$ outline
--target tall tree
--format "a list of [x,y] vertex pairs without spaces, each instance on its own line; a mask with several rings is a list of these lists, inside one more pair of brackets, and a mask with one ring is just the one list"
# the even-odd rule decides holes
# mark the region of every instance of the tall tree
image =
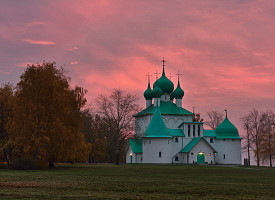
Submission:
[[10,84],[4,84],[0,89],[0,120],[1,124],[0,131],[0,147],[1,151],[3,151],[4,156],[7,163],[9,165],[8,151],[9,152],[7,141],[8,143],[8,134],[7,127],[9,118],[13,117],[12,116],[11,113],[14,101],[14,90],[12,85]]
[[245,135],[246,143],[243,148],[247,150],[248,158],[248,165],[250,165],[250,160],[251,160],[250,156],[251,146],[251,139],[252,135],[251,130],[251,123],[249,115],[245,116],[241,118],[242,125],[246,132],[246,137]]
[[[98,108],[98,113],[104,120],[104,122],[109,129],[110,132],[114,138],[115,142],[114,142],[116,149],[116,153],[115,162],[118,166],[120,157],[120,148],[119,148],[121,144],[125,144],[125,140],[129,135],[133,133],[134,123],[134,119],[133,115],[137,113],[140,109],[137,103],[137,99],[136,95],[133,95],[129,93],[125,93],[125,92],[119,89],[114,89],[109,96],[104,95],[100,95],[96,100],[97,110]],[[125,150],[123,147],[123,151]],[[122,146],[125,147],[125,145]]]
[[260,143],[261,139],[260,128],[261,124],[260,119],[260,114],[258,110],[257,109],[253,109],[253,110],[249,112],[248,117],[250,121],[251,138],[251,142],[253,143],[252,149],[253,148],[255,154],[257,165],[258,166],[260,166]]
[[269,110],[267,111],[262,113],[260,119],[260,131],[261,135],[260,139],[260,148],[259,153],[262,160],[262,162],[264,162],[268,160],[269,162],[270,167],[272,167],[272,160],[275,155],[275,116],[273,112],[274,111]]
[[211,129],[215,130],[218,126],[223,120],[223,114],[217,111],[209,111],[208,110],[207,115],[209,119],[208,121],[205,121],[205,125],[209,126]]
[[16,147],[13,152],[13,156],[17,157],[22,155],[27,155],[33,157],[33,159],[48,162],[50,167],[54,167],[54,162],[58,161],[67,162],[84,161],[88,157],[89,145],[85,144],[84,135],[80,133],[83,123],[83,117],[80,110],[86,103],[85,95],[86,91],[77,86],[73,89],[69,85],[70,78],[66,76],[63,68],[57,69],[54,63],[45,63],[29,66],[20,77],[20,81],[17,85],[15,96],[15,105],[13,114],[14,116],[10,124],[10,129],[11,135],[10,142]]

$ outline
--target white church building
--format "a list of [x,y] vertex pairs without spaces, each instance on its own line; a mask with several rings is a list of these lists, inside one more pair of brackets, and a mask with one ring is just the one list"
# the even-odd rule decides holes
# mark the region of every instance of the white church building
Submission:
[[180,86],[179,77],[178,84],[175,90],[173,82],[166,77],[163,63],[163,69],[162,76],[153,83],[153,91],[150,86],[150,81],[148,81],[148,87],[144,94],[146,101],[146,108],[135,115],[135,131],[133,139],[129,139],[129,143],[126,154],[126,163],[172,163],[199,164],[232,164],[241,165],[241,138],[236,127],[228,120],[227,113],[223,122],[214,130],[204,130],[204,122],[197,122],[193,121],[193,113],[187,110],[182,107],[182,100],[184,93]]

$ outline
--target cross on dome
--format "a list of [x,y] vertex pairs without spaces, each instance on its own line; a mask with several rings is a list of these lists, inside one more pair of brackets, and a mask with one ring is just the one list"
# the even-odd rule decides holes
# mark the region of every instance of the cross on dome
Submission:
[[161,60],[163,64],[163,69],[165,65],[165,62],[167,62],[164,58],[164,56],[162,60]]
[[182,74],[181,75],[178,69],[178,73],[176,74],[178,77],[178,81],[179,79]]
[[157,69],[155,73],[154,73],[156,76],[156,81],[158,78],[158,74],[159,74],[161,73],[157,72]]
[[149,71],[148,74],[145,76],[148,77],[148,83],[150,83],[150,77],[153,76],[149,74]]

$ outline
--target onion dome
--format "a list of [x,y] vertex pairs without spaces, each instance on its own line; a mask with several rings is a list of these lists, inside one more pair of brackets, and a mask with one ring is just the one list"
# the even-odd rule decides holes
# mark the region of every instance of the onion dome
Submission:
[[157,80],[154,85],[155,85],[153,90],[152,93],[152,97],[159,98],[160,98],[163,92],[161,88],[159,86]]
[[178,83],[177,87],[173,92],[173,97],[175,97],[177,99],[182,99],[182,98],[184,95],[184,91],[181,89],[179,80],[178,79]]
[[148,83],[148,87],[146,91],[144,92],[144,96],[146,100],[151,100],[152,98],[152,92],[149,81]]
[[168,79],[165,75],[165,71],[163,66],[163,70],[162,75],[156,82],[158,82],[159,87],[162,89],[163,93],[171,94],[171,93],[174,89],[174,85],[172,81]]
[[170,96],[170,99],[172,102],[175,97],[174,94],[174,91],[173,91]]
[[215,131],[217,139],[241,139],[239,135],[238,129],[231,123],[227,117],[228,116],[226,116],[223,122],[217,127]]

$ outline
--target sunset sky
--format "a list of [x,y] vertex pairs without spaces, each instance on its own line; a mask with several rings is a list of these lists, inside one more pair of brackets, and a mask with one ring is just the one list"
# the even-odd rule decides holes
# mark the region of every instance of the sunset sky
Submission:
[[163,55],[167,61],[166,70],[167,75],[172,74],[172,81],[176,84],[177,78],[176,74],[178,69],[182,75],[180,79],[185,95],[183,99],[183,107],[191,111],[193,106],[206,120],[206,111],[215,110],[222,112],[227,108],[229,117],[243,135],[240,118],[254,108],[261,110],[271,109],[275,112],[275,1],[271,0],[202,0],[194,1],[176,0],[172,1],[158,0],[119,0],[113,1],[97,0],[60,0],[56,1],[44,0],[0,0],[0,83],[10,82],[15,85],[28,64],[53,61],[69,70],[68,74],[72,79],[72,85],[77,84],[89,90],[87,96],[89,103],[100,94],[107,94],[114,88],[119,88],[137,94],[140,98],[140,104],[144,107],[143,93],[147,86],[146,73],[152,74],[152,82],[156,80],[153,74],[157,69],[161,73],[161,60]]

